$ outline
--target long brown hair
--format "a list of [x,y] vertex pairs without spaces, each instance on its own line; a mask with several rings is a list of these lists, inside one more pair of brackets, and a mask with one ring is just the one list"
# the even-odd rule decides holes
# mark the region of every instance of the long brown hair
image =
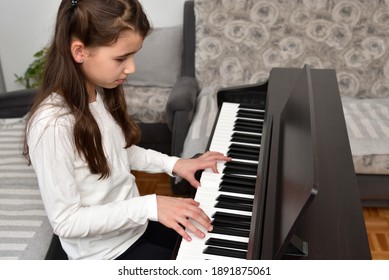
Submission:
[[[26,129],[23,154],[31,165],[27,138],[29,121],[44,100],[54,92],[61,94],[75,120],[73,131],[76,148],[79,154],[83,156],[88,164],[90,171],[94,174],[101,174],[101,178],[109,177],[110,171],[102,146],[101,132],[89,109],[89,101],[84,76],[79,65],[73,60],[70,48],[72,38],[76,38],[82,41],[86,47],[108,46],[114,44],[122,31],[127,30],[135,31],[145,38],[150,30],[150,25],[141,5],[138,0],[62,0],[58,11],[54,35],[46,56],[42,85],[29,113]],[[122,130],[126,141],[125,149],[140,141],[140,130],[137,124],[129,117],[122,86],[111,89],[104,89],[104,104]]]

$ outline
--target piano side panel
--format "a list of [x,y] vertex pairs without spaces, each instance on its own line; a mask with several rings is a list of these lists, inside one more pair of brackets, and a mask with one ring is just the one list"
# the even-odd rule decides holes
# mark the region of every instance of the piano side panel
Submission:
[[280,115],[290,94],[292,88],[298,78],[301,69],[273,69],[270,74],[268,90],[268,100],[267,109],[268,115],[272,115],[272,134],[271,141],[266,148],[270,150],[268,168],[266,192],[265,209],[263,225],[255,225],[258,226],[262,226],[263,234],[259,255],[260,255],[259,259],[273,259],[275,250],[274,245],[274,237],[276,218],[276,200],[279,169],[278,155],[280,131]]
[[317,123],[317,133],[320,171],[319,176],[320,184],[318,194],[298,231],[310,241],[310,251],[314,251],[316,256],[328,259],[371,259],[362,209],[351,153],[335,71],[331,70],[312,70],[313,89],[317,96],[315,100],[318,118]]
[[[312,77],[315,95],[316,109],[319,116],[317,120],[319,164],[319,191],[297,228],[296,234],[302,239],[308,242],[308,257],[291,257],[287,256],[283,258],[306,259],[367,259],[371,258],[363,216],[351,154],[335,72],[331,70],[312,70]],[[280,111],[285,103],[285,98],[298,75],[299,69],[273,69],[270,77],[268,94],[269,102],[268,110],[275,116],[273,121],[277,124]],[[268,193],[266,205],[262,258],[267,259],[272,258],[273,246],[273,240],[272,236],[274,223],[278,223],[274,219],[274,209],[277,180],[274,169],[278,168],[276,161],[270,161],[270,167]]]

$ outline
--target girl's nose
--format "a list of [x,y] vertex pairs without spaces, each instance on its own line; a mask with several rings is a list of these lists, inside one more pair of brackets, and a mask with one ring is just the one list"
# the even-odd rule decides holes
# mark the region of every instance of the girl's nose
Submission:
[[128,75],[129,74],[134,73],[136,69],[135,60],[133,58],[128,61],[128,62],[125,66],[123,72]]

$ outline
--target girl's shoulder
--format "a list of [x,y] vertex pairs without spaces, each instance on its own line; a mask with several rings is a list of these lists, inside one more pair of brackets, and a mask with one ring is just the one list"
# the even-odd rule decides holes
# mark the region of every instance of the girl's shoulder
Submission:
[[35,113],[32,119],[32,123],[39,123],[45,126],[57,125],[74,126],[74,118],[69,109],[63,97],[54,92],[46,98],[41,104]]

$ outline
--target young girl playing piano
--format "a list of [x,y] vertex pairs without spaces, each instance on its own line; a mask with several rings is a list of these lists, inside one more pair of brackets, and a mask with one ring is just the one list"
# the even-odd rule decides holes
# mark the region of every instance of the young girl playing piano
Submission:
[[190,242],[190,238],[183,226],[201,238],[205,234],[192,223],[191,218],[207,230],[212,228],[210,219],[194,200],[154,195],[140,196],[131,169],[176,174],[186,179],[196,188],[199,184],[193,176],[198,169],[212,168],[217,173],[216,164],[218,160],[227,161],[228,157],[216,152],[208,152],[196,159],[183,159],[172,157],[136,146],[140,136],[139,128],[128,115],[122,85],[128,76],[135,71],[134,55],[142,46],[143,41],[151,28],[138,0],[63,0],[59,7],[53,40],[48,51],[42,86],[29,115],[26,130],[24,154],[33,166],[37,175],[42,197],[49,220],[65,251],[70,259],[170,259],[178,234]]

